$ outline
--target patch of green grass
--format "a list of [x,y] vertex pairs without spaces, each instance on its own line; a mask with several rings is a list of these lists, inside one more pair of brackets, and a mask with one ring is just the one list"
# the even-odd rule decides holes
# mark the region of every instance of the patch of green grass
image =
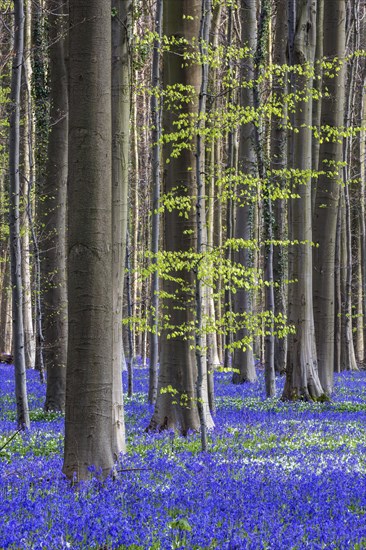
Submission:
[[[43,433],[35,432],[37,433],[27,434],[18,433],[0,452],[0,460],[4,460],[7,462],[11,462],[13,455],[24,457],[31,454],[33,456],[47,456],[61,452],[63,443],[63,434]],[[0,437],[0,448],[10,439],[11,435],[10,433],[8,436],[2,435]]]
[[[51,422],[65,416],[61,413],[56,411],[52,411],[46,412],[43,408],[38,408],[30,411],[29,410],[30,422],[39,421],[46,421]],[[7,420],[16,421],[16,411],[8,411],[5,416]]]

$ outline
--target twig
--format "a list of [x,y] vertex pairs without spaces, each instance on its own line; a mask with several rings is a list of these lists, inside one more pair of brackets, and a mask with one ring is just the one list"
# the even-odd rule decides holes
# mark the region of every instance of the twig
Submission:
[[22,429],[18,429],[5,443],[0,449],[0,452],[13,440],[16,435],[22,431]]

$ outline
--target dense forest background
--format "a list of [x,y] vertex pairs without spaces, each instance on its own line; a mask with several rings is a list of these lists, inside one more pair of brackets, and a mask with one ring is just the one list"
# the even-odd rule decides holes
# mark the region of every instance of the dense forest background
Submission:
[[128,369],[128,396],[133,394],[135,366],[149,365],[149,402],[155,405],[148,430],[172,428],[183,434],[200,429],[203,450],[207,445],[207,431],[214,426],[215,397],[213,375],[215,370],[232,371],[232,384],[255,383],[257,365],[264,367],[267,397],[275,396],[276,375],[286,375],[282,399],[320,401],[332,399],[334,373],[363,367],[366,353],[365,105],[366,0],[112,0],[1,1],[0,162],[0,350],[15,360],[18,427],[29,427],[25,370],[36,368],[47,385],[45,411],[65,411],[66,427],[64,473],[88,478],[91,463],[108,473],[125,445],[121,369]]

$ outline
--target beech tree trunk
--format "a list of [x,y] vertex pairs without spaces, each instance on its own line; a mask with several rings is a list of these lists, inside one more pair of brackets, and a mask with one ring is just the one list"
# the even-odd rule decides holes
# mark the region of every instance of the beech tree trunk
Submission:
[[[287,165],[287,135],[285,123],[287,118],[287,108],[284,99],[287,89],[284,78],[273,75],[272,87],[273,93],[279,101],[284,103],[283,117],[273,117],[271,121],[270,166],[272,170],[284,170]],[[273,55],[272,53],[273,63],[282,66],[286,65],[286,53],[288,30],[288,0],[277,0],[274,5]],[[276,284],[274,288],[275,311],[276,315],[287,315],[287,286],[285,282],[287,274],[287,252],[286,247],[280,245],[273,248],[273,277]],[[273,230],[274,238],[279,241],[283,241],[287,238],[286,215],[286,200],[278,199],[273,202],[274,225]],[[275,336],[274,349],[274,360],[276,373],[281,374],[285,373],[287,354],[287,337],[281,338]],[[274,177],[276,185],[283,189],[285,182],[285,176],[281,175]]]
[[[330,395],[333,391],[335,316],[335,276],[336,229],[340,188],[339,182],[342,172],[341,164],[343,153],[341,140],[336,136],[328,141],[324,140],[320,145],[319,162],[319,170],[323,172],[318,178],[313,221],[313,239],[317,246],[313,250],[314,272],[314,286],[313,295],[316,342],[320,381],[326,394]],[[345,0],[323,0],[326,16],[324,20],[323,36],[324,40],[324,56],[331,61],[335,58],[344,61],[345,53],[345,32],[346,4]],[[323,75],[323,95],[321,113],[321,126],[328,126],[336,131],[343,125],[344,115],[344,103],[345,69],[344,64],[336,76]]]
[[[318,375],[313,309],[312,257],[311,188],[311,180],[309,177],[305,184],[298,185],[296,189],[299,198],[289,200],[289,227],[290,239],[302,243],[291,247],[291,277],[298,281],[290,285],[289,294],[289,322],[295,326],[296,334],[290,336],[286,380],[282,398],[290,400],[302,399],[307,400],[320,398],[324,394]],[[312,149],[311,123],[312,119],[312,102],[310,92],[313,80],[305,74],[294,74],[293,83],[296,89],[304,91],[304,99],[298,100],[295,107],[294,120],[296,131],[292,137],[292,167],[301,171],[311,169]],[[302,66],[306,63],[314,64],[316,25],[316,0],[296,0],[295,26],[289,30],[294,42],[290,43],[292,55],[291,64]]]
[[69,109],[68,256],[68,279],[69,319],[64,461],[63,471],[69,479],[83,480],[95,475],[108,476],[124,447],[123,426],[120,421],[122,402],[116,402],[116,395],[121,395],[121,390],[115,386],[122,383],[121,378],[115,379],[113,361],[113,332],[114,316],[112,282],[112,172],[111,161],[112,139],[111,102],[111,34],[111,5],[107,0],[69,0],[69,26],[70,84]]
[[10,269],[9,254],[7,250],[2,256],[3,265],[2,268],[1,291],[0,329],[0,351],[10,354],[12,353],[12,324],[11,320],[12,314],[11,315],[12,305],[12,292],[10,282]]
[[[208,144],[206,156],[207,168],[206,172],[207,180],[207,217],[206,221],[207,227],[207,250],[212,250],[214,245],[214,218],[220,215],[219,208],[221,209],[221,201],[217,200],[216,185],[216,181],[218,176],[216,166],[218,145],[213,138]],[[215,413],[214,384],[214,377],[215,367],[220,366],[219,349],[218,341],[220,338],[218,334],[210,331],[207,335],[207,375],[209,404],[211,412]],[[210,36],[210,44],[213,49],[217,48],[219,40],[219,29],[221,18],[222,6],[218,3],[213,9]],[[214,68],[209,73],[208,93],[206,111],[209,112],[213,107],[216,102],[214,95],[218,83],[217,78],[218,69]],[[214,284],[212,278],[206,287],[207,315],[214,326],[216,317],[214,295]]]
[[[206,179],[204,145],[204,141],[202,133],[204,122],[203,118],[206,112],[208,81],[208,64],[206,60],[208,53],[212,4],[212,0],[202,0],[202,10],[199,35],[199,49],[201,56],[201,83],[198,102],[198,115],[196,145],[196,177],[197,187],[196,210],[196,223],[197,239],[196,250],[198,257],[204,261],[204,255],[207,251],[206,200]],[[197,375],[196,389],[197,405],[200,421],[201,447],[202,451],[207,451],[207,433],[206,418],[211,416],[208,407],[208,399],[207,359],[206,351],[207,343],[207,335],[205,329],[204,314],[208,311],[207,292],[197,266],[196,270],[195,293],[195,344]]]
[[[317,0],[316,42],[314,73],[314,88],[317,94],[321,94],[322,90],[322,81],[323,69],[322,64],[324,52],[324,0]],[[319,130],[321,123],[322,97],[320,96],[313,101],[312,112],[312,121],[313,127]],[[318,171],[319,169],[320,140],[313,135],[312,142],[312,171]],[[312,180],[312,215],[314,215],[316,193],[317,179],[315,176]],[[334,16],[331,18],[333,20]]]
[[25,51],[23,67],[23,88],[22,92],[23,114],[23,140],[22,144],[23,160],[23,165],[21,181],[21,193],[23,198],[21,223],[22,227],[22,236],[21,240],[22,252],[23,308],[24,333],[25,347],[25,362],[27,368],[34,368],[35,364],[35,336],[33,324],[33,319],[31,275],[30,232],[29,216],[28,214],[31,207],[32,167],[33,156],[32,145],[32,134],[33,130],[32,117],[31,82],[32,75],[31,58],[31,1],[27,0],[25,8],[24,47]]
[[113,437],[117,438],[112,445],[117,449],[123,449],[125,436],[122,387],[121,383],[123,350],[122,324],[124,276],[128,213],[128,167],[129,145],[130,91],[130,74],[131,70],[128,51],[131,27],[131,14],[132,4],[131,0],[113,0],[112,5],[114,11],[112,21],[112,224],[113,258],[112,288],[113,296],[113,412],[115,416],[112,420],[113,425],[118,425],[119,429],[113,431]]
[[[177,282],[164,279],[162,283],[162,290],[171,296],[162,305],[162,315],[169,314],[171,328],[162,330],[160,346],[160,364],[157,399],[153,416],[149,428],[160,430],[170,427],[185,435],[189,430],[199,431],[200,427],[196,392],[197,372],[194,349],[192,346],[193,334],[188,338],[181,336],[170,338],[170,333],[188,323],[194,322],[194,298],[195,278],[192,270],[181,269],[174,272],[174,276],[179,277],[185,282],[183,286]],[[171,144],[166,144],[163,149],[164,171],[164,193],[174,192],[183,197],[189,197],[192,201],[197,195],[197,184],[194,171],[195,161],[194,151],[184,147],[178,157],[171,157]],[[199,37],[201,10],[201,0],[184,0],[173,3],[169,0],[165,0],[163,10],[163,31],[168,37],[183,38],[190,44]],[[164,89],[175,84],[189,85],[195,88],[195,101],[180,106],[180,110],[188,114],[198,112],[197,101],[201,84],[201,69],[197,61],[182,65],[181,54],[190,45],[173,45],[164,56]],[[164,212],[165,251],[173,253],[178,252],[188,253],[196,250],[196,221],[192,209],[188,215],[188,219],[179,216],[177,209]],[[163,113],[163,129],[166,134],[175,131],[176,110],[165,109]],[[213,422],[207,404],[207,387],[203,391],[203,408],[206,413],[205,424],[207,429],[212,428]]]
[[[251,51],[250,55],[242,61],[241,74],[242,81],[249,81],[254,79],[254,67],[253,58],[257,45],[257,0],[242,0],[240,8],[241,28],[242,33],[241,38],[242,46],[248,46]],[[254,382],[257,378],[254,362],[253,345],[247,327],[243,326],[234,334],[234,340],[249,341],[242,347],[234,350],[233,359],[233,383],[238,384],[246,382]],[[255,176],[257,172],[257,160],[255,148],[255,131],[252,123],[241,125],[239,137],[239,160],[238,164],[239,172],[244,175],[249,174]],[[234,238],[247,240],[251,239],[251,213],[253,206],[246,198],[251,194],[246,184],[238,183],[236,194],[238,198],[235,204],[235,211],[236,215],[234,233]],[[243,288],[238,288],[233,297],[233,313],[243,316],[240,322],[243,324],[244,316],[253,312],[250,291]],[[254,106],[253,88],[243,86],[240,90],[240,103],[242,107]],[[249,249],[241,248],[234,255],[234,261],[246,267],[251,266]]]
[[[235,129],[229,128],[227,139],[227,158],[226,169],[228,173],[234,173],[235,169],[234,141]],[[233,237],[234,226],[233,213],[234,212],[232,195],[234,190],[233,189],[226,201],[226,239],[230,241]],[[223,341],[224,354],[223,361],[225,370],[230,369],[232,358],[232,354],[230,350],[233,335],[230,327],[229,330],[225,330]],[[227,25],[226,46],[228,50],[231,45],[233,34],[233,7],[230,2],[227,6]],[[232,293],[229,285],[226,283],[224,293],[224,315],[231,314],[232,310]],[[225,248],[225,259],[231,262],[233,258],[231,244]],[[227,93],[227,101],[229,107],[233,102],[233,91],[230,87]],[[229,74],[233,69],[233,60],[228,55],[227,68]],[[219,213],[222,215],[222,211]]]
[[14,6],[14,55],[13,60],[10,99],[10,109],[9,162],[9,218],[10,240],[10,253],[12,296],[13,346],[15,373],[15,388],[17,412],[18,429],[28,429],[30,424],[27,395],[26,372],[24,345],[22,265],[20,233],[20,169],[19,165],[20,145],[20,98],[24,44],[24,15],[23,0],[18,0]]
[[[163,0],[157,0],[156,6],[155,23],[155,31],[157,36],[154,42],[154,47],[152,67],[152,85],[154,90],[151,99],[152,135],[152,224],[151,250],[153,255],[151,264],[156,265],[157,261],[157,254],[159,250],[160,218],[159,208],[160,200],[160,183],[161,153],[160,139],[161,137],[161,103],[158,94],[158,90],[161,86],[160,71],[160,46],[162,30],[162,20]],[[158,364],[159,356],[159,339],[158,335],[159,305],[159,278],[157,269],[155,269],[152,275],[151,286],[151,316],[150,351],[149,380],[149,390],[148,399],[150,403],[155,404],[157,396]]]
[[47,5],[49,16],[48,20],[50,72],[50,131],[48,141],[48,153],[46,173],[40,210],[43,225],[42,254],[43,317],[45,366],[47,370],[47,388],[45,406],[46,411],[64,411],[65,405],[67,350],[67,294],[66,271],[66,216],[68,161],[68,101],[66,59],[67,6],[63,0],[49,0]]

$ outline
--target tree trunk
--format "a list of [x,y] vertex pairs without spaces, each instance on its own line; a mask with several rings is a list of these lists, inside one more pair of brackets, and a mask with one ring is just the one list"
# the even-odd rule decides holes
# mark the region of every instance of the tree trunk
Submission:
[[[193,295],[195,284],[193,270],[179,269],[174,272],[174,276],[182,279],[183,285],[173,280],[164,279],[162,285],[163,292],[169,295],[162,307],[162,314],[170,316],[169,327],[162,330],[160,348],[160,364],[157,399],[153,416],[149,428],[158,430],[172,428],[185,435],[190,430],[199,431],[200,425],[196,395],[197,371],[195,361],[195,353],[192,347],[193,333],[187,337],[179,335],[170,339],[169,333],[180,330],[183,326],[194,322],[194,300]],[[164,88],[177,84],[193,86],[195,92],[194,101],[180,106],[180,111],[188,114],[197,112],[198,107],[197,100],[201,83],[201,75],[200,66],[195,62],[182,66],[181,56],[186,48],[191,49],[192,40],[198,40],[200,26],[201,0],[185,0],[172,4],[169,0],[165,0],[163,11],[163,23],[164,33],[169,37],[182,38],[188,40],[188,45],[172,45],[169,52],[164,53]],[[164,193],[174,192],[182,197],[187,197],[192,201],[197,195],[197,184],[194,175],[195,158],[192,150],[183,147],[178,157],[171,157],[171,144],[166,144],[163,149],[163,157],[165,162],[164,185]],[[195,218],[191,210],[188,214],[188,218],[180,217],[176,209],[164,212],[164,227],[165,249],[168,254],[181,253],[186,254],[195,250]],[[166,109],[164,113],[163,126],[165,133],[175,132],[176,111]],[[206,413],[205,424],[208,430],[214,425],[207,405],[207,388],[202,392],[205,396],[202,406]]]
[[117,438],[113,443],[113,449],[124,449],[125,432],[123,406],[123,397],[121,381],[122,373],[123,343],[122,333],[123,299],[125,259],[128,215],[128,167],[129,145],[130,91],[130,74],[131,68],[128,54],[131,28],[131,14],[132,4],[131,0],[113,0],[112,7],[114,11],[112,19],[112,230],[113,252],[112,283],[113,303],[113,415],[112,423],[120,428],[113,431],[113,437]]
[[[214,246],[214,220],[218,213],[215,207],[217,203],[216,190],[216,184],[217,174],[215,165],[218,160],[216,157],[217,149],[215,139],[211,139],[207,153],[207,163],[209,170],[208,179],[207,202],[207,250],[212,250]],[[207,335],[207,370],[209,399],[210,409],[212,413],[215,411],[214,394],[214,371],[220,364],[218,344],[218,334],[210,331]],[[210,37],[210,45],[215,51],[219,42],[219,29],[222,7],[218,3],[213,10]],[[216,318],[213,281],[211,280],[207,287],[207,315],[214,326]],[[206,108],[208,112],[213,108],[215,101],[213,98],[217,87],[217,69],[212,69],[209,84],[209,88],[211,92],[208,96]]]
[[361,132],[360,139],[360,182],[361,188],[360,192],[361,196],[360,207],[361,243],[362,281],[363,311],[363,332],[364,350],[363,363],[366,364],[366,224],[365,220],[366,212],[365,204],[366,198],[366,95],[364,94],[362,100],[361,112],[362,112],[361,118],[363,131]]
[[[289,351],[285,385],[282,398],[291,400],[302,399],[306,400],[319,398],[324,394],[319,378],[318,373],[313,314],[312,262],[311,181],[309,177],[305,184],[298,185],[296,189],[299,198],[289,200],[289,225],[290,239],[305,244],[297,244],[291,248],[291,277],[297,281],[289,287],[289,322],[295,326],[296,333],[289,338]],[[295,106],[294,121],[296,131],[292,137],[292,168],[302,171],[311,169],[312,147],[311,125],[312,117],[312,104],[310,92],[313,80],[305,74],[295,74],[293,80],[296,89],[304,90],[305,96],[303,100],[299,100]],[[302,66],[306,63],[313,64],[315,51],[316,19],[316,0],[296,0],[296,24],[289,29],[291,37],[293,32],[293,43],[289,45],[292,53],[291,64]]]
[[0,318],[0,350],[11,355],[13,350],[12,341],[12,291],[10,283],[10,265],[8,252],[2,256],[3,264],[1,287],[2,292]]
[[357,366],[354,347],[352,325],[352,260],[351,237],[350,210],[348,182],[346,183],[343,190],[343,197],[341,211],[341,357],[340,370],[358,370]]
[[111,82],[111,5],[107,0],[70,0],[69,23],[70,87],[69,105],[68,252],[68,278],[69,320],[65,432],[65,442],[63,472],[70,479],[83,480],[95,475],[108,476],[124,447],[123,426],[119,421],[123,403],[115,401],[117,395],[121,395],[121,389],[114,387],[122,383],[121,377],[115,378],[113,360],[113,330],[114,316],[112,282],[112,178],[111,155],[112,145],[111,90],[107,83]]
[[[324,52],[324,33],[325,29],[324,24],[330,26],[324,19],[324,0],[317,0],[316,44],[314,71],[314,87],[315,91],[318,95],[313,102],[312,113],[312,121],[313,127],[319,130],[321,123],[322,98],[321,94],[322,90],[322,79],[323,71],[322,64]],[[320,140],[313,133],[312,144],[312,170],[316,172],[319,168]],[[312,214],[314,217],[315,201],[316,195],[317,177],[312,178]],[[334,20],[334,11],[331,19]]]
[[[132,322],[130,321],[128,325],[128,340],[129,356],[127,364],[128,378],[128,386],[127,393],[128,397],[132,397],[133,393],[133,375],[135,359],[135,346],[134,333],[132,327]],[[131,251],[130,253],[131,247],[130,242],[129,231],[127,231],[126,242],[126,283],[127,305],[127,315],[129,319],[133,318],[132,302],[131,275]]]
[[[47,65],[45,19],[43,2],[39,0],[33,0],[33,18],[32,22],[33,28],[33,51],[32,90],[34,110],[35,127],[34,138],[34,147],[35,157],[33,178],[35,182],[35,190],[38,195],[42,196],[45,182],[49,126],[49,110],[47,76],[48,69]],[[41,275],[41,251],[39,242],[42,234],[40,225],[35,226],[33,220],[30,222],[32,234],[34,258],[34,281],[36,332],[36,350],[35,367],[40,373],[41,380],[44,381],[44,354],[43,345],[44,341],[43,326],[43,303]],[[34,216],[37,221],[41,216],[38,210],[39,204],[34,204],[38,206]]]
[[[279,171],[280,175],[275,177],[275,185],[282,189],[285,184],[285,177],[280,173],[287,167],[287,137],[286,126],[287,112],[285,98],[287,88],[284,78],[273,76],[272,87],[273,93],[284,106],[283,117],[273,116],[271,121],[270,166],[271,170]],[[276,284],[274,288],[275,314],[285,316],[287,312],[287,286],[285,282],[287,275],[287,252],[284,246],[274,246],[273,257],[273,276]],[[286,53],[288,30],[288,0],[280,0],[275,2],[275,13],[273,39],[273,63],[283,67],[286,63]],[[277,198],[273,205],[274,224],[273,231],[275,240],[283,242],[287,238],[286,217],[286,200]],[[285,373],[287,352],[287,337],[281,338],[275,336],[274,353],[275,373],[280,374]]]
[[[238,384],[246,382],[254,382],[257,378],[254,362],[253,343],[247,328],[243,323],[246,315],[251,315],[253,311],[250,291],[243,288],[238,288],[233,297],[233,313],[242,316],[240,321],[242,325],[234,337],[235,340],[243,341],[243,347],[234,349],[233,360],[233,383]],[[251,52],[249,56],[242,61],[241,76],[242,82],[254,80],[254,67],[253,58],[257,45],[257,0],[242,0],[240,11],[242,33],[241,38],[242,45],[250,48]],[[253,123],[247,123],[240,128],[239,145],[239,173],[255,176],[257,172],[257,163],[255,147],[255,131]],[[235,208],[236,219],[235,220],[234,237],[238,239],[251,240],[251,214],[253,206],[247,199],[251,192],[245,184],[238,183],[236,194],[240,199],[236,201]],[[254,106],[253,89],[243,86],[240,90],[240,106],[245,107]],[[240,248],[234,255],[234,262],[247,267],[251,266],[250,253],[247,248]]]
[[21,193],[23,198],[22,213],[22,237],[21,241],[22,251],[22,277],[24,290],[23,291],[23,309],[25,352],[25,362],[27,368],[34,368],[35,364],[35,335],[33,326],[32,311],[33,313],[32,302],[31,269],[30,238],[30,228],[28,211],[31,206],[31,200],[30,193],[32,185],[32,159],[33,155],[32,146],[32,111],[31,88],[30,84],[32,75],[31,58],[31,1],[27,0],[25,7],[25,17],[24,40],[25,54],[24,58],[23,71],[24,82],[23,91],[23,122],[24,127],[23,138],[23,167],[21,183]]
[[[316,343],[320,382],[326,394],[330,396],[333,390],[335,315],[335,286],[334,275],[335,271],[336,231],[340,185],[342,154],[342,144],[337,136],[321,142],[319,157],[319,169],[323,172],[319,175],[318,179],[313,220],[313,240],[317,245],[313,250],[314,274],[314,285],[313,294]],[[324,19],[323,35],[324,39],[324,56],[331,61],[335,58],[344,61],[345,53],[345,25],[346,9],[345,0],[323,0],[327,15]],[[343,125],[344,113],[344,103],[345,69],[344,64],[336,76],[323,75],[323,94],[321,114],[321,127],[328,126],[336,131]]]
[[[206,113],[206,109],[208,82],[208,64],[206,60],[208,53],[212,4],[211,0],[202,0],[202,11],[199,35],[199,49],[201,57],[201,84],[198,102],[198,109],[196,145],[196,176],[197,188],[196,211],[196,220],[197,242],[196,247],[197,257],[204,262],[204,257],[207,250],[206,206],[205,202],[206,192],[206,174],[205,165],[204,142],[202,134],[203,124],[202,118]],[[195,344],[197,375],[196,389],[197,405],[200,420],[201,450],[207,451],[207,433],[206,418],[210,416],[210,410],[205,410],[205,406],[208,407],[207,390],[207,358],[206,354],[207,340],[207,334],[205,329],[204,316],[207,311],[207,291],[205,292],[204,282],[197,266],[195,277]]]
[[363,328],[363,307],[362,284],[362,262],[361,233],[360,219],[357,219],[356,226],[356,248],[355,252],[357,260],[356,266],[357,270],[353,270],[354,276],[353,286],[355,295],[355,303],[354,305],[356,314],[355,327],[356,328],[355,335],[355,352],[357,363],[360,364],[363,362],[364,351]]
[[[230,241],[234,235],[234,228],[233,211],[234,213],[233,201],[234,189],[230,189],[231,192],[226,202],[226,239]],[[235,130],[229,127],[227,145],[227,160],[226,167],[228,174],[235,173],[234,136]],[[223,343],[224,351],[224,370],[226,371],[231,367],[232,355],[230,348],[233,337],[232,329],[225,330]],[[227,7],[228,12],[227,19],[227,29],[226,46],[228,50],[232,44],[233,26],[233,6],[229,3]],[[224,293],[224,315],[231,315],[233,306],[232,293],[229,284],[226,283]],[[233,259],[233,255],[231,245],[225,247],[225,259],[230,263]],[[228,107],[233,103],[233,92],[230,87],[227,94]],[[228,55],[228,64],[227,69],[229,75],[233,69],[233,63],[231,57]]]
[[[160,52],[159,52],[162,30],[162,20],[163,0],[157,0],[156,6],[155,23],[155,30],[157,37],[154,42],[153,60],[152,67],[152,79],[153,93],[151,99],[152,137],[152,235],[151,239],[152,265],[157,265],[157,254],[159,250],[160,218],[159,208],[160,200],[160,165],[161,149],[160,145],[161,131],[161,111],[160,100],[158,94],[160,87]],[[152,274],[151,287],[151,320],[150,347],[149,388],[148,399],[149,403],[155,404],[157,396],[158,368],[159,352],[158,322],[159,318],[159,281],[158,270],[155,269]]]
[[65,60],[66,52],[66,15],[65,2],[61,0],[48,0],[47,6],[49,15],[48,24],[49,39],[50,81],[50,130],[48,142],[48,153],[46,174],[40,211],[43,228],[42,246],[43,250],[41,267],[42,271],[44,330],[44,355],[47,372],[47,385],[45,411],[64,411],[65,405],[67,350],[67,293],[66,270],[66,220],[68,157],[68,100],[66,64]]
[[22,267],[20,232],[20,212],[19,208],[20,198],[20,179],[19,166],[20,144],[20,98],[24,41],[24,19],[23,0],[18,0],[14,6],[14,55],[13,60],[10,98],[11,112],[10,116],[9,141],[9,216],[10,242],[10,253],[12,297],[13,343],[13,348],[15,371],[15,388],[17,411],[17,421],[19,429],[28,429],[30,424],[27,395],[26,374],[24,347]]
[[341,370],[341,346],[342,322],[341,318],[342,312],[341,283],[342,276],[341,271],[341,214],[342,194],[338,204],[338,209],[336,229],[335,259],[335,266],[334,270],[335,274],[335,325],[334,329],[335,333],[334,338],[334,372],[339,373]]

